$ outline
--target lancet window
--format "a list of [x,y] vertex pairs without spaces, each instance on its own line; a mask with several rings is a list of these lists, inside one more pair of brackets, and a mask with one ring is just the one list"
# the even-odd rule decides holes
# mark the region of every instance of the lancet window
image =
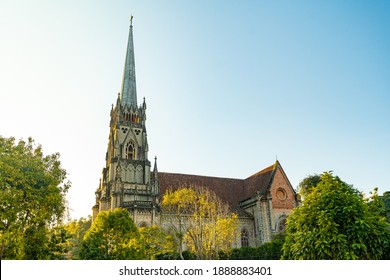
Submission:
[[132,122],[135,123],[140,123],[140,117],[136,114],[131,114]]
[[129,142],[128,142],[126,146],[125,155],[126,159],[135,159],[135,144],[131,141]]
[[241,232],[241,247],[248,247],[249,245],[249,234],[247,230],[245,229],[244,228]]
[[125,113],[127,112],[123,113],[123,117],[124,121],[126,121],[136,123],[140,123],[141,121],[140,116],[138,114],[132,113]]
[[278,229],[277,227],[278,232],[285,232],[286,226],[286,219],[285,217],[281,217],[278,224]]

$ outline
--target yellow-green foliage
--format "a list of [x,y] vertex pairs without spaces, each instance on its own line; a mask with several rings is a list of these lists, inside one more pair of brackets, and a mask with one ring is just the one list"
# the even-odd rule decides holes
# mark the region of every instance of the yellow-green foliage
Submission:
[[83,240],[85,234],[91,226],[92,221],[92,217],[88,215],[88,219],[83,217],[78,220],[73,220],[63,226],[63,227],[66,231],[70,237],[67,241],[69,246],[70,250],[68,257],[72,259],[79,259],[79,252],[82,240]]
[[170,253],[174,252],[175,248],[175,243],[174,239],[172,235],[168,233],[160,227],[156,225],[149,227],[141,227],[139,230],[142,238],[143,248],[145,255],[146,259],[155,259],[156,255]]
[[41,146],[35,144],[34,140],[30,138],[26,141],[21,140],[16,144],[14,138],[4,138],[0,136],[0,252],[0,259],[45,259],[50,258],[49,229],[61,222],[67,208],[65,198],[70,185],[66,180],[66,171],[61,167],[60,154],[44,155]]
[[116,209],[113,211],[103,211],[98,214],[91,227],[85,234],[80,251],[80,258],[83,259],[121,260],[128,259],[144,259],[142,244],[140,241],[140,235],[138,230],[126,209]]
[[179,252],[180,251],[182,242],[184,241],[189,251],[193,252],[199,259],[217,259],[219,250],[229,252],[236,240],[238,225],[238,219],[236,214],[230,212],[227,204],[222,202],[215,194],[206,188],[196,187],[184,187],[172,192],[167,192],[163,198],[162,204],[166,212],[171,217],[171,227],[175,233],[179,244]]

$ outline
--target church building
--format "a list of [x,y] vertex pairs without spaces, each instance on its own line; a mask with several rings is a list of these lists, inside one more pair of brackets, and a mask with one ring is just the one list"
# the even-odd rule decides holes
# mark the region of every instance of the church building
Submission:
[[158,172],[156,158],[152,167],[148,157],[148,145],[146,129],[146,105],[145,98],[139,106],[137,100],[133,36],[133,27],[131,22],[130,27],[121,89],[115,105],[111,108],[110,119],[110,127],[107,151],[105,157],[105,163],[99,185],[96,191],[96,203],[93,208],[93,220],[100,211],[111,210],[118,208],[124,208],[128,210],[134,221],[138,227],[156,225],[164,227],[161,206],[162,197],[167,190],[172,190],[185,186],[196,186],[208,188],[217,194],[224,202],[228,203],[231,210],[239,216],[239,235],[237,246],[257,246],[271,240],[272,235],[284,230],[287,215],[298,203],[297,196],[279,161],[244,179],[225,178],[162,172]]

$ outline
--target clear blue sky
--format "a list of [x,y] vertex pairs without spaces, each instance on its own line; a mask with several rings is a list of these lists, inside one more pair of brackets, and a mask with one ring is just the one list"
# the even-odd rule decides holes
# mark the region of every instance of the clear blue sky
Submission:
[[26,138],[30,136],[42,145],[46,153],[59,152],[73,185],[68,196],[72,217],[77,218],[90,214],[104,161],[109,130],[109,113],[120,89],[129,27],[129,16],[133,15],[138,102],[145,96],[147,104],[147,128],[151,162],[157,154],[159,171],[237,178],[245,178],[279,160],[294,187],[307,175],[332,170],[345,181],[367,194],[376,186],[381,193],[390,189],[390,1],[178,1],[0,1],[0,136]]

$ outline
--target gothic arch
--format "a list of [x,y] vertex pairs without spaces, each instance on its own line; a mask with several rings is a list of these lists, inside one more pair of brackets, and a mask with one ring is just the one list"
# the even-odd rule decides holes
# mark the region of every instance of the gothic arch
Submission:
[[133,165],[131,164],[130,164],[126,167],[125,176],[125,180],[128,182],[133,182],[134,180],[135,169]]
[[135,174],[136,183],[143,183],[143,169],[141,165],[138,165],[136,169],[136,176]]
[[249,231],[245,228],[244,227],[241,231],[241,247],[249,247]]
[[128,159],[132,159],[132,160],[136,159],[136,148],[135,143],[131,140],[126,144],[125,149],[125,158]]
[[279,216],[279,217],[276,224],[276,232],[279,233],[285,232],[286,226],[287,216],[283,214],[284,215]]

